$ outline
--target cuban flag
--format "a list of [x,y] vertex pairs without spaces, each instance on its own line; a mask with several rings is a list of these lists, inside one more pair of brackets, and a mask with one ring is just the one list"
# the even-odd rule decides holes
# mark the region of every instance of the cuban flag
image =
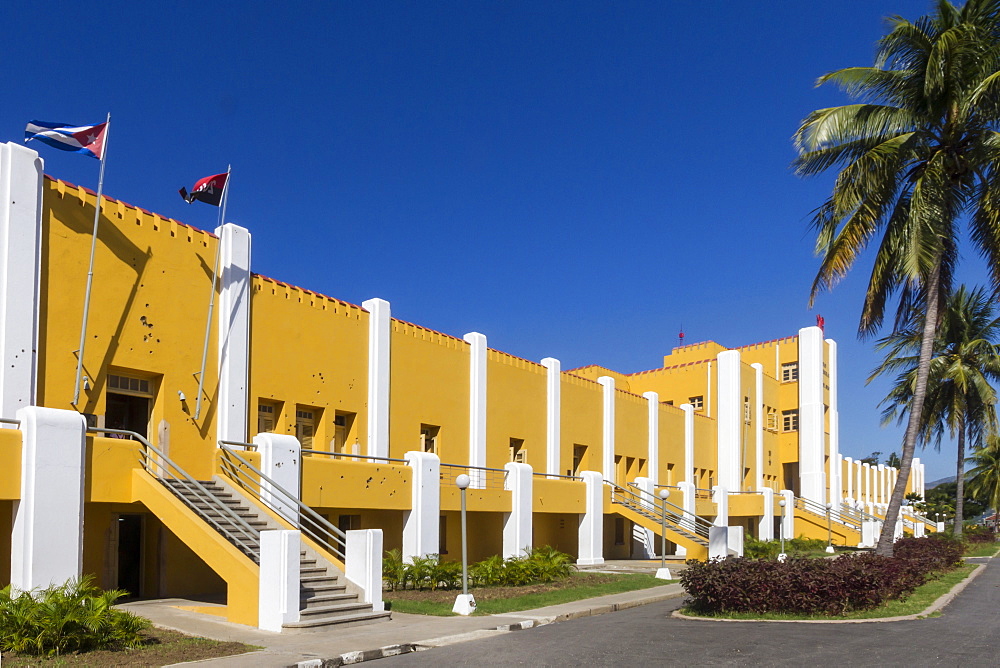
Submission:
[[50,146],[61,150],[80,153],[100,160],[103,159],[105,140],[108,123],[86,126],[74,126],[69,124],[40,121],[35,120],[28,123],[25,132],[25,142],[36,139]]

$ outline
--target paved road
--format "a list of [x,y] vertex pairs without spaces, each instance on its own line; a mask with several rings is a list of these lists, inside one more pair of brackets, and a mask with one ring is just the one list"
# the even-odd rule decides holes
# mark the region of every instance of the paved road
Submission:
[[671,618],[669,613],[681,605],[681,598],[610,614],[569,621],[483,640],[453,645],[379,661],[379,666],[513,666],[621,665],[666,666],[839,666],[1000,666],[1000,559],[993,559],[985,571],[950,604],[939,618],[898,622],[854,624],[735,623],[691,621]]

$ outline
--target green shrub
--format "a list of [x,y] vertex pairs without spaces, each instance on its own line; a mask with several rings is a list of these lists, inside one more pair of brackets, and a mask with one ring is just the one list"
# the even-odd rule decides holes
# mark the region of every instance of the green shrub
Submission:
[[[537,583],[545,583],[569,577],[574,570],[571,557],[549,546],[532,549],[527,556],[504,559],[497,555],[469,566],[469,580],[475,586],[516,586]],[[399,550],[387,551],[383,561],[383,579],[390,590],[411,588],[420,589],[456,589],[461,587],[462,577],[461,563],[455,562],[441,562],[438,555],[414,558],[410,564],[404,563]]]
[[404,578],[406,570],[406,566],[403,561],[400,549],[394,549],[386,552],[383,562],[382,574],[385,582],[391,591],[404,587]]
[[771,540],[771,541],[760,540],[748,535],[744,541],[744,557],[752,559],[776,559],[780,551],[781,547],[780,542]]
[[64,584],[30,592],[15,593],[10,586],[0,590],[0,650],[22,654],[49,656],[100,649],[114,650],[136,648],[142,644],[141,632],[150,628],[150,622],[132,613],[113,608],[114,603],[127,593],[120,590],[104,591],[94,586],[90,575],[76,580],[70,580]]

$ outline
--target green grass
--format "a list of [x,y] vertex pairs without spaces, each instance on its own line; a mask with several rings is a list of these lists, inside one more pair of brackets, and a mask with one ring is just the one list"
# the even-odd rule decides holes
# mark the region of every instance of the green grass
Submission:
[[[660,580],[651,575],[641,574],[622,574],[612,576],[611,581],[594,584],[583,584],[507,598],[489,598],[478,593],[476,589],[469,590],[475,596],[477,605],[476,615],[488,615],[526,610],[612,594],[639,590],[673,583],[677,580]],[[450,599],[446,602],[419,600],[393,599],[392,593],[388,592],[384,595],[391,603],[391,610],[395,612],[443,616],[453,616],[452,608],[455,597],[459,592],[448,592]]]
[[695,616],[744,620],[820,620],[824,621],[839,620],[874,619],[919,614],[940,597],[948,592],[957,584],[969,576],[976,566],[972,564],[966,564],[954,570],[943,574],[919,587],[905,600],[890,601],[881,607],[871,610],[859,611],[837,616],[817,615],[799,615],[783,613],[754,614],[750,613],[722,613],[715,615],[707,615],[694,612],[686,608],[681,611],[685,614]]
[[991,557],[996,555],[1000,548],[996,543],[986,543],[984,544],[973,544],[968,547],[965,553],[965,557]]

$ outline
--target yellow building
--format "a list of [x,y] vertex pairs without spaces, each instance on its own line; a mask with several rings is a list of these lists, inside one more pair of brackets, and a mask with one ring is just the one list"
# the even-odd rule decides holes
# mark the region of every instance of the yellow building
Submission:
[[[460,548],[458,474],[469,474],[470,560],[552,544],[585,564],[658,555],[661,513],[667,514],[669,551],[697,559],[742,552],[742,536],[827,535],[826,518],[832,514],[834,543],[870,543],[896,472],[864,466],[840,456],[837,429],[836,344],[814,326],[785,338],[731,349],[710,341],[673,349],[660,368],[627,374],[596,366],[562,371],[558,358],[530,361],[488,347],[486,336],[473,332],[458,338],[391,317],[391,305],[377,298],[355,305],[251,272],[251,233],[231,223],[209,233],[105,196],[101,204],[92,293],[82,348],[80,335],[96,198],[94,192],[44,175],[38,154],[17,144],[0,144],[0,459],[0,579],[26,589],[90,572],[100,584],[148,597],[225,595],[229,620],[273,629],[382,618],[380,560],[383,550],[399,548],[407,558],[434,553],[455,560]],[[221,263],[204,372],[200,370],[216,254]],[[922,468],[917,463],[911,487],[922,492]],[[907,527],[922,533],[923,522],[910,518]]]

